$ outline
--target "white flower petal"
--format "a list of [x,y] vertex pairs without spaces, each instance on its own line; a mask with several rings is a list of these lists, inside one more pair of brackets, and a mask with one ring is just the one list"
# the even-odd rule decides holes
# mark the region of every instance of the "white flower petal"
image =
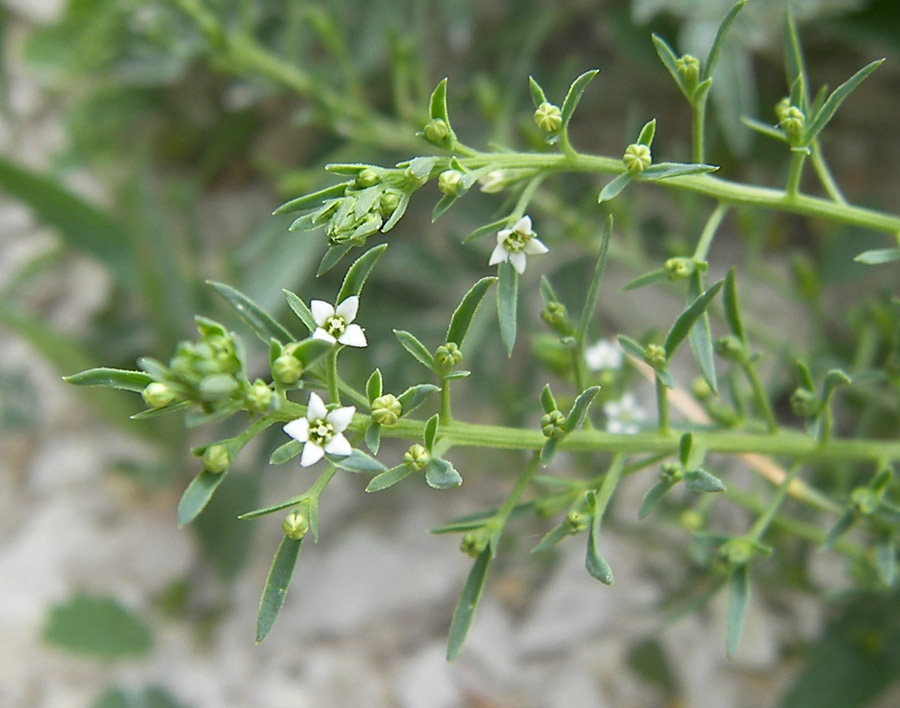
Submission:
[[320,327],[313,332],[312,338],[325,341],[334,344],[337,340],[330,334]]
[[326,406],[320,396],[314,392],[311,392],[309,398],[307,413],[307,420],[312,421],[320,420],[326,418],[327,412]]
[[355,318],[357,314],[359,303],[359,296],[353,295],[343,300],[336,308],[336,314],[343,317],[346,323],[352,322]]
[[341,433],[346,429],[352,420],[356,408],[352,406],[345,406],[329,412],[325,418],[327,422],[332,424],[335,433]]
[[532,238],[525,244],[524,253],[531,255],[537,255],[547,253],[549,250],[543,242],[536,238]]
[[310,309],[316,324],[321,327],[325,323],[327,319],[335,314],[334,307],[329,303],[319,300],[312,300],[310,303]]
[[529,216],[525,215],[514,225],[513,230],[517,232],[527,234],[532,232],[532,222]]
[[520,274],[524,274],[526,267],[526,256],[524,252],[520,252],[516,253],[509,254],[509,260],[515,270]]
[[307,418],[299,418],[289,422],[283,426],[283,431],[296,441],[304,443],[308,441],[309,437],[309,422]]
[[307,442],[304,446],[303,450],[301,454],[300,465],[303,467],[307,467],[313,465],[324,457],[325,452],[323,448],[316,445],[311,442]]
[[623,354],[617,345],[606,339],[601,339],[586,349],[584,353],[585,362],[590,370],[597,371],[612,369],[620,369],[623,363]]
[[367,340],[361,327],[356,324],[349,324],[344,331],[338,338],[338,342],[345,345],[356,347],[367,347]]
[[503,245],[508,237],[512,234],[512,229],[503,229],[498,232],[497,237],[497,241],[498,245]]
[[331,455],[344,456],[349,456],[352,452],[352,447],[347,439],[341,434],[339,433],[334,435],[324,446],[324,451]]
[[509,259],[509,252],[504,248],[502,244],[498,244],[492,252],[489,261],[489,265],[495,265]]

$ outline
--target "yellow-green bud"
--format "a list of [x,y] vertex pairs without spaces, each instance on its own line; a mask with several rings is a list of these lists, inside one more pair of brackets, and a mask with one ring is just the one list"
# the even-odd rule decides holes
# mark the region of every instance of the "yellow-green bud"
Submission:
[[696,268],[696,264],[692,259],[684,257],[675,257],[667,260],[664,264],[664,269],[666,276],[670,281],[674,281],[686,278],[693,274]]
[[588,519],[582,512],[575,510],[571,510],[567,515],[564,522],[567,533],[574,535],[582,531],[587,527]]
[[718,559],[728,570],[747,564],[753,556],[754,550],[751,543],[743,539],[732,539],[722,544],[718,551]]
[[487,539],[483,533],[474,531],[469,531],[463,535],[460,545],[460,550],[473,558],[481,554],[487,547]]
[[795,106],[789,106],[783,113],[779,121],[780,126],[791,139],[796,139],[801,136],[805,123],[805,116],[803,112]]
[[675,60],[675,67],[677,72],[684,83],[688,91],[692,91],[696,86],[700,75],[700,63],[697,58],[689,54],[685,54]]
[[282,385],[292,385],[298,381],[303,371],[302,363],[295,357],[289,354],[283,354],[274,360],[271,367],[272,375],[275,382]]
[[394,425],[398,420],[402,412],[402,406],[399,400],[393,394],[385,394],[374,399],[371,406],[371,415],[374,422],[381,425],[387,426]]
[[783,118],[788,110],[791,106],[791,103],[789,97],[784,97],[774,106],[774,112],[779,123]]
[[651,164],[652,160],[650,147],[639,143],[633,143],[626,148],[622,159],[625,166],[629,173],[633,175],[638,175]]
[[147,406],[154,409],[162,408],[172,403],[177,399],[177,395],[167,384],[160,382],[152,382],[145,387],[142,392],[142,397]]
[[562,121],[561,109],[557,106],[545,101],[538,106],[534,113],[534,122],[543,132],[552,133],[556,131],[561,127]]
[[747,353],[743,343],[735,335],[729,335],[716,339],[715,344],[715,350],[717,354],[728,361],[743,363],[747,362]]
[[438,178],[438,188],[445,195],[454,197],[459,196],[464,192],[462,182],[464,175],[460,171],[451,169],[441,172]]
[[298,511],[293,511],[285,516],[282,525],[282,530],[287,537],[293,540],[301,540],[309,528],[309,523],[306,515]]
[[556,302],[549,302],[543,309],[540,314],[541,319],[554,331],[562,335],[571,335],[574,331],[568,318],[567,309],[562,303]]
[[229,468],[231,460],[230,455],[226,446],[222,444],[214,444],[207,447],[202,454],[201,460],[205,470],[216,474],[220,474]]
[[257,379],[251,386],[246,397],[246,402],[249,409],[255,413],[262,413],[267,411],[273,399],[273,393],[269,385],[260,379]]
[[403,463],[412,471],[417,471],[422,469],[430,460],[431,456],[427,449],[422,444],[414,444],[403,454]]
[[452,342],[448,342],[438,347],[435,351],[434,358],[439,367],[443,369],[449,369],[458,364],[462,358],[462,352],[456,343]]
[[692,381],[691,390],[693,396],[700,401],[705,401],[713,396],[713,392],[706,380],[701,377],[697,377]]
[[399,193],[393,190],[386,190],[381,196],[379,200],[378,207],[379,214],[385,219],[388,219],[393,213],[399,205],[401,197]]
[[875,512],[878,506],[878,495],[871,489],[867,487],[858,487],[851,492],[850,499],[850,508],[853,513],[862,516],[870,516]]
[[442,118],[434,118],[427,123],[423,129],[423,134],[426,140],[431,143],[438,146],[444,147],[450,138],[450,129],[448,124]]
[[697,511],[693,509],[687,509],[680,514],[679,521],[682,527],[691,532],[695,532],[699,530],[703,527],[704,520],[702,515]]
[[796,389],[790,396],[789,402],[793,412],[798,416],[806,418],[816,415],[819,411],[819,401],[814,391],[802,387]]
[[659,480],[665,484],[670,485],[674,485],[682,479],[684,474],[681,465],[670,462],[663,464],[659,477]]
[[666,356],[665,349],[660,344],[651,343],[646,346],[644,356],[645,362],[651,366],[655,370],[660,370],[664,368],[666,364]]
[[380,182],[380,177],[378,173],[375,169],[367,167],[358,172],[355,179],[355,185],[360,188],[367,188],[375,185]]
[[560,410],[553,410],[543,415],[540,422],[542,432],[545,437],[552,438],[560,437],[566,433],[565,427],[566,417]]

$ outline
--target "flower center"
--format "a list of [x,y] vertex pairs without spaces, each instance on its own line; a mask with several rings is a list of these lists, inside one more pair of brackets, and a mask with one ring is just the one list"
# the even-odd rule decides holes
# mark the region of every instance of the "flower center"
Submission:
[[531,233],[526,233],[514,230],[504,238],[504,246],[509,253],[518,253],[524,250],[524,249],[532,237]]
[[324,447],[332,438],[334,434],[334,428],[332,424],[323,419],[319,419],[310,422],[309,440],[315,445],[319,447]]
[[333,315],[326,319],[323,329],[330,335],[336,338],[342,334],[343,334],[346,328],[346,323],[344,318],[339,315]]

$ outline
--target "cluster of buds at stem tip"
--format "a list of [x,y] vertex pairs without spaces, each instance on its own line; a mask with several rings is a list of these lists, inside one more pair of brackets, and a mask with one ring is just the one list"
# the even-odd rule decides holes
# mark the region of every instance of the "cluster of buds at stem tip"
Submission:
[[671,486],[682,480],[684,476],[684,471],[682,466],[676,463],[669,462],[662,465],[661,471],[659,475],[659,480],[665,484]]
[[473,558],[478,556],[487,548],[489,541],[488,537],[484,529],[479,529],[467,532],[463,536],[460,545],[460,550]]
[[562,124],[562,113],[560,107],[545,101],[538,106],[534,113],[534,120],[536,125],[543,131],[547,133],[553,133],[559,130]]
[[717,354],[724,359],[739,364],[746,364],[749,359],[746,347],[742,341],[737,337],[733,335],[728,335],[716,339],[714,346]]
[[201,458],[204,469],[209,472],[216,474],[220,474],[226,471],[230,465],[231,461],[230,455],[227,447],[219,443],[208,446],[204,451]]
[[819,399],[815,392],[805,387],[798,387],[791,395],[789,401],[791,408],[795,415],[805,418],[809,418],[818,414],[821,408]]
[[456,343],[452,342],[447,342],[436,349],[434,355],[434,359],[439,368],[443,370],[449,370],[461,362],[463,356],[462,351]]
[[566,532],[572,535],[578,534],[588,526],[589,519],[585,514],[577,510],[571,510],[568,513],[564,521]]
[[675,68],[685,87],[690,94],[696,87],[700,76],[700,61],[694,56],[689,54],[685,54],[675,60]]
[[646,346],[644,352],[644,361],[648,364],[655,370],[662,370],[665,368],[667,359],[664,347],[662,345],[651,343]]
[[438,178],[438,187],[440,192],[445,195],[453,197],[458,197],[465,193],[466,189],[464,185],[464,177],[463,173],[455,169],[450,169],[441,172]]
[[789,99],[785,97],[775,107],[775,114],[780,126],[788,136],[789,140],[793,143],[798,142],[802,135],[805,124],[805,115],[799,107],[791,104]]
[[729,571],[741,566],[746,565],[753,557],[755,549],[753,543],[743,538],[734,538],[725,542],[719,547],[716,560],[725,571]]
[[448,147],[451,139],[451,131],[449,126],[445,120],[441,118],[432,118],[423,128],[422,134],[427,141],[439,147]]
[[693,259],[685,257],[674,257],[665,261],[663,268],[666,276],[668,280],[673,281],[681,280],[687,278],[693,274],[697,268],[697,264]]
[[559,438],[565,435],[566,431],[566,417],[560,410],[553,410],[544,414],[540,420],[541,428],[543,435],[548,438]]
[[565,305],[559,302],[552,301],[547,303],[540,314],[541,319],[555,332],[563,336],[570,336],[574,334],[574,327],[569,318]]
[[294,510],[285,516],[282,525],[282,529],[285,535],[292,540],[298,540],[302,539],[309,529],[309,524],[307,516],[299,510]]
[[371,415],[373,422],[380,425],[389,426],[396,424],[402,413],[402,405],[398,399],[392,394],[384,394],[377,397],[372,401],[371,408]]
[[430,460],[431,456],[427,449],[423,445],[416,443],[409,447],[403,456],[402,460],[404,465],[413,472],[423,469]]
[[650,146],[639,143],[634,143],[627,146],[623,156],[622,160],[628,172],[632,175],[636,176],[651,165],[652,159]]

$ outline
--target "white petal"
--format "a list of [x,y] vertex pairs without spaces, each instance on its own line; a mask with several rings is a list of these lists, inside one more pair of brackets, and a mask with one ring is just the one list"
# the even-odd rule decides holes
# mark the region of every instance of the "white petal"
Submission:
[[305,443],[309,438],[309,422],[307,418],[299,418],[289,422],[283,426],[283,431],[291,437],[299,442]]
[[347,439],[340,433],[336,434],[325,444],[324,451],[331,455],[346,456],[352,454],[352,447]]
[[344,331],[338,338],[338,342],[345,345],[356,347],[367,347],[367,340],[361,327],[356,324],[349,324]]
[[497,237],[497,241],[498,245],[504,244],[508,236],[510,236],[512,232],[512,229],[503,229],[498,232]]
[[526,266],[526,256],[524,252],[520,252],[516,253],[509,254],[509,260],[515,270],[520,274],[524,274]]
[[532,222],[529,216],[525,215],[515,224],[512,230],[521,233],[527,234],[532,232]]
[[536,238],[531,238],[526,244],[524,248],[524,252],[529,255],[537,255],[547,253],[549,250],[543,242]]
[[355,318],[357,314],[359,302],[359,297],[355,295],[346,298],[336,307],[336,313],[344,318],[346,323],[352,322]]
[[323,400],[315,392],[311,392],[309,398],[307,413],[307,419],[310,421],[320,420],[326,418],[327,410]]
[[325,323],[327,319],[335,314],[334,307],[329,303],[319,300],[312,300],[310,303],[310,309],[314,320],[317,325],[321,326]]
[[492,252],[489,261],[489,265],[495,265],[509,259],[509,252],[504,248],[502,244],[498,244]]
[[336,343],[337,340],[330,334],[320,327],[313,332],[312,338],[315,339],[322,340],[332,344]]
[[323,448],[316,445],[311,442],[307,442],[304,446],[301,456],[300,463],[301,467],[307,467],[313,465],[324,457],[325,452]]
[[352,406],[346,406],[334,410],[328,413],[326,417],[326,421],[332,424],[335,433],[341,433],[346,429],[352,420],[356,408]]

